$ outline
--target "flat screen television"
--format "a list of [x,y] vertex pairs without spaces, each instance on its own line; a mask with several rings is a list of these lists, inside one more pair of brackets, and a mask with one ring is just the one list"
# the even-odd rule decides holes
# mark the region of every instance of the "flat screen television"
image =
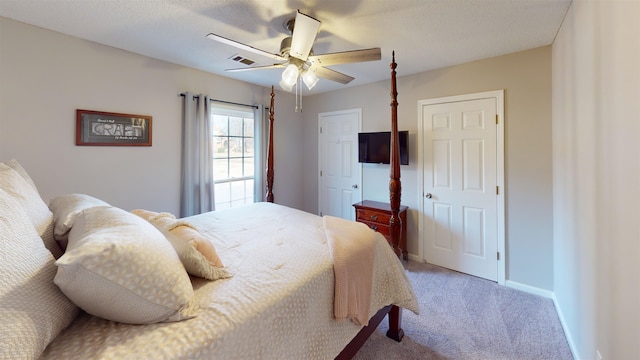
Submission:
[[[367,132],[367,133],[358,133],[359,151],[358,155],[360,163],[365,163],[390,164],[390,150],[391,132]],[[400,154],[400,161],[401,165],[409,165],[408,142],[408,131],[398,131]]]

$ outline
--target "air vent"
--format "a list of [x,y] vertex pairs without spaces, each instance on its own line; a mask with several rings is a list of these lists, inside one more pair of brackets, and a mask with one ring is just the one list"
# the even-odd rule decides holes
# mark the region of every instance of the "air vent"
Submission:
[[242,63],[246,65],[251,65],[255,63],[256,62],[252,60],[236,54],[236,55],[231,56],[229,59],[234,61]]

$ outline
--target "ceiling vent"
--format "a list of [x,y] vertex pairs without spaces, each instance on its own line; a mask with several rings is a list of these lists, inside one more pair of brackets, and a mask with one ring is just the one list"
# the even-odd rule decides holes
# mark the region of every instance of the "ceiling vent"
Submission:
[[229,59],[249,66],[255,63],[256,62],[252,60],[244,57],[237,54],[234,55],[229,58]]

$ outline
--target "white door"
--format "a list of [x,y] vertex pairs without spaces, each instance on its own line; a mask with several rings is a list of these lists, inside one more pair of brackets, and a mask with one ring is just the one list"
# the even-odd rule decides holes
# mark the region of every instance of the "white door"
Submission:
[[319,114],[319,169],[320,173],[319,188],[319,214],[328,215],[355,220],[355,210],[352,205],[357,202],[361,201],[362,196],[361,189],[361,176],[362,168],[358,160],[358,134],[361,124],[361,109],[350,110],[322,113]]
[[504,220],[499,220],[503,215],[503,208],[499,205],[503,198],[499,191],[502,186],[502,151],[498,145],[502,143],[502,126],[499,125],[502,101],[497,95],[502,91],[441,99],[421,103],[423,178],[423,235],[424,260],[430,263],[494,281],[503,282],[504,274],[499,269],[500,264],[504,264],[499,254],[503,248]]

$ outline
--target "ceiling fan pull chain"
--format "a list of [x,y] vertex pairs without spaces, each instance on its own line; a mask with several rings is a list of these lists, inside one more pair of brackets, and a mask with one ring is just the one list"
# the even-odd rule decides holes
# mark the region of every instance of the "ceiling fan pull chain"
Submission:
[[298,80],[298,86],[300,94],[299,99],[299,111],[302,112],[302,97],[303,99],[302,93],[303,89],[302,88],[302,77],[299,77]]
[[296,103],[295,112],[301,112],[302,108],[302,94],[301,83],[301,79],[299,76],[297,79],[297,85],[295,85],[295,87],[296,95],[295,93]]

